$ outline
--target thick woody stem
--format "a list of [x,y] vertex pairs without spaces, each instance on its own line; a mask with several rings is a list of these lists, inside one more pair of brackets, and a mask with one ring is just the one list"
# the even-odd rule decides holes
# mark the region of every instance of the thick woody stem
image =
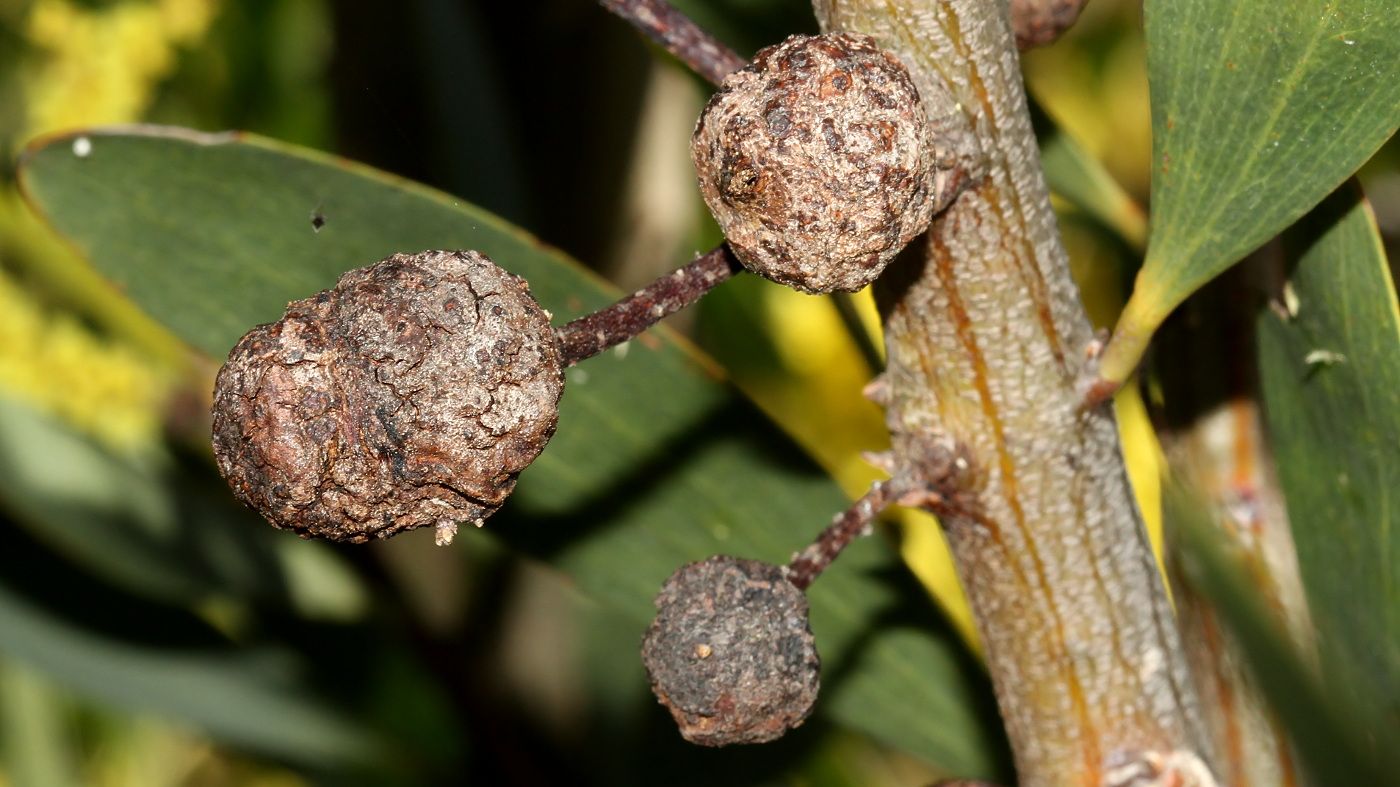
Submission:
[[894,481],[880,481],[873,484],[870,490],[834,519],[816,540],[793,558],[786,568],[788,580],[799,589],[805,590],[839,555],[854,540],[871,532],[875,518],[898,496]]
[[698,74],[717,86],[729,74],[745,66],[745,60],[691,20],[665,0],[599,0],[605,8],[631,24]]
[[555,331],[563,365],[570,366],[629,340],[665,317],[694,303],[716,286],[743,269],[727,247],[722,245],[698,257],[687,265],[661,277],[636,292],[609,306],[569,322]]
[[875,286],[886,328],[888,409],[896,466],[934,442],[960,446],[974,471],[962,480],[963,503],[940,512],[947,538],[984,641],[989,667],[1023,786],[1128,784],[1123,774],[1154,773],[1192,785],[1200,763],[1211,760],[1179,634],[1127,479],[1112,410],[1081,408],[1080,379],[1093,374],[1086,352],[1095,337],[1067,268],[1029,119],[1005,0],[815,0],[824,30],[864,32],[900,55],[911,69],[932,126],[967,171],[977,176]]

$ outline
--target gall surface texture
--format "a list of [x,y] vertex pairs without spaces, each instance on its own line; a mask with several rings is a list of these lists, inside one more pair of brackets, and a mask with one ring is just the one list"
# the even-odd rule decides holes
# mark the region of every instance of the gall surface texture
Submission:
[[849,33],[795,37],[759,52],[749,66],[729,76],[704,109],[692,139],[692,154],[704,198],[739,260],[753,272],[809,293],[859,290],[871,282],[910,240],[928,228],[934,210],[937,185],[934,147],[916,87],[903,63],[867,37]]
[[804,594],[786,579],[783,568],[759,561],[718,556],[682,567],[664,584],[656,600],[658,614],[645,634],[642,657],[658,700],[669,709],[686,741],[709,746],[772,741],[803,722],[813,709],[819,688],[820,662],[808,621],[808,603]]
[[432,251],[394,257],[344,274],[334,288],[290,304],[281,320],[254,328],[237,343],[217,378],[213,410],[213,444],[218,466],[236,495],[276,526],[309,536],[356,542],[432,525],[449,536],[458,521],[478,523],[498,508],[513,489],[517,474],[536,458],[554,432],[564,380],[549,319],[529,293],[527,284],[474,251]]

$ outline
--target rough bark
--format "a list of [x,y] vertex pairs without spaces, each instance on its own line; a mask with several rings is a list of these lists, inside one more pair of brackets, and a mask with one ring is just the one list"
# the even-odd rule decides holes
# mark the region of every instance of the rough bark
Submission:
[[897,461],[917,464],[950,445],[971,458],[972,470],[956,480],[938,512],[975,615],[1023,786],[1212,783],[1204,764],[1210,759],[1179,635],[1126,475],[1111,409],[1082,410],[1079,381],[1088,379],[1093,332],[1069,275],[1032,134],[1005,0],[814,0],[824,30],[865,32],[902,57],[913,73],[931,123],[971,177],[969,186],[876,284],[886,331],[888,412]]

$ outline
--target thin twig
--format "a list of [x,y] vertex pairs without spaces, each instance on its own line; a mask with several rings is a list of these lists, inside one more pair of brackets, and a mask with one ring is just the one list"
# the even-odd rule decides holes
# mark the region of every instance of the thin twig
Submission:
[[564,365],[569,366],[631,339],[663,318],[692,304],[742,268],[726,245],[721,245],[612,305],[569,322],[555,331]]
[[788,580],[798,588],[805,590],[835,559],[854,539],[871,533],[875,517],[900,496],[893,479],[874,483],[868,492],[835,518],[813,543],[796,555],[786,568]]
[[631,24],[698,74],[718,86],[727,75],[745,66],[746,60],[730,49],[665,0],[599,0],[605,8]]

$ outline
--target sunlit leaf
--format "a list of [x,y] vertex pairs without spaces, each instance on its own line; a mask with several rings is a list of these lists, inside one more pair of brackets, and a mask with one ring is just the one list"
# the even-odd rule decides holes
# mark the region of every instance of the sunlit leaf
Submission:
[[[129,296],[191,343],[217,358],[254,324],[275,319],[287,302],[330,286],[341,272],[398,252],[437,248],[476,248],[530,281],[534,295],[561,320],[599,306],[616,296],[575,263],[493,216],[441,194],[347,162],[249,137],[146,129],[85,133],[88,144],[75,151],[76,135],[52,138],[29,151],[20,177],[31,202]],[[556,438],[523,478],[509,506],[486,526],[511,545],[560,567],[582,591],[632,620],[638,637],[653,613],[651,600],[663,580],[680,564],[722,552],[783,562],[847,503],[840,490],[767,421],[719,380],[713,364],[662,330],[575,368],[569,375]],[[879,614],[909,601],[899,574],[881,576],[895,563],[889,549],[873,539],[858,545],[812,589],[813,627],[830,668],[822,709],[836,719],[902,746],[959,774],[997,774],[1005,764],[1000,732],[985,714],[986,679],[962,659],[956,638],[922,627],[894,630],[880,624]]]
[[1394,287],[1374,219],[1357,188],[1345,186],[1284,237],[1287,285],[1277,294],[1274,308],[1262,311],[1257,319],[1264,409],[1315,626],[1323,670],[1352,701],[1371,706],[1376,717],[1389,719],[1392,741],[1400,741],[1400,537],[1400,353],[1400,323]]
[[1112,230],[1130,247],[1140,251],[1146,242],[1147,224],[1142,208],[1109,173],[1106,168],[1050,117],[1035,100],[1030,99],[1030,111],[1039,144],[1042,164],[1048,186],[1052,191]]
[[17,784],[52,785],[77,785],[79,780],[74,772],[74,730],[66,716],[67,709],[62,698],[50,684],[32,671],[9,661],[0,661],[0,762],[4,762],[7,777]]
[[1102,366],[1104,378],[1122,381],[1132,370],[1156,327],[1185,297],[1304,214],[1360,166],[1400,126],[1400,79],[1396,79],[1396,63],[1400,62],[1400,16],[1392,0],[1333,0],[1329,2],[1220,2],[1216,0],[1149,0],[1145,7],[1154,143],[1150,236],[1146,261]]

